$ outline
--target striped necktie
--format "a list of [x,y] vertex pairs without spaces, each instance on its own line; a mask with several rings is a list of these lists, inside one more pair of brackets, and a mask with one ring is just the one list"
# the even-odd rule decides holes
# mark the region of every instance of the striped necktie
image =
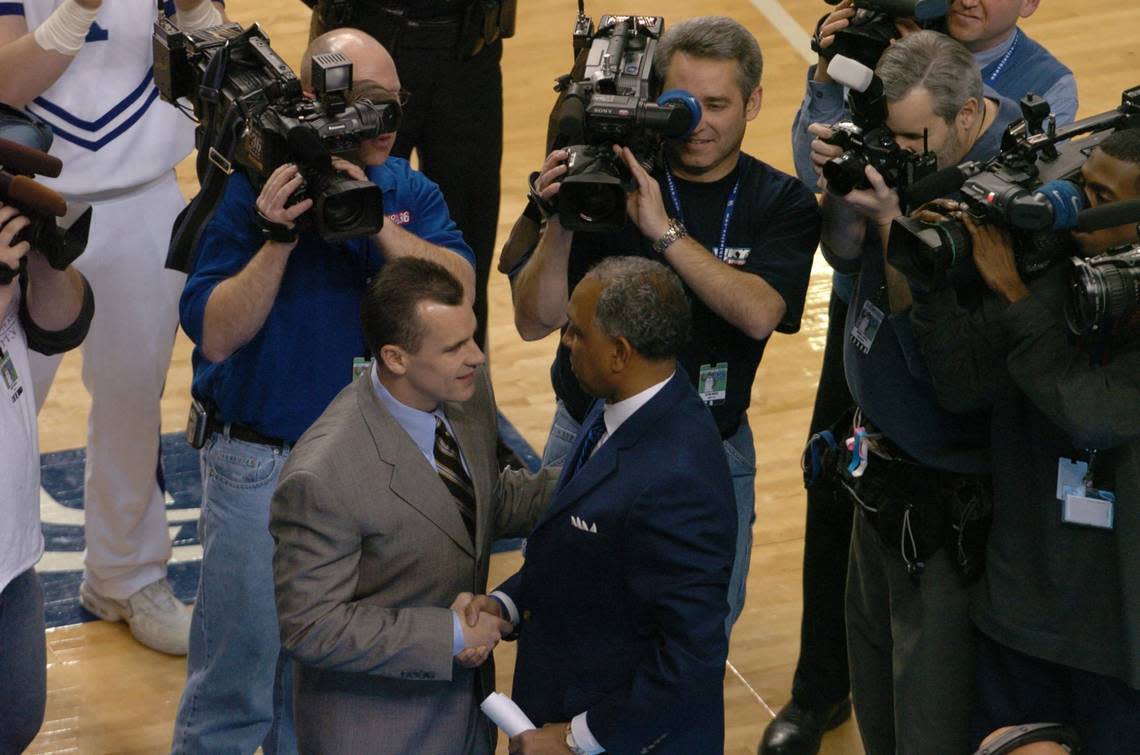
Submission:
[[476,517],[475,496],[472,482],[463,465],[457,443],[441,418],[437,416],[434,449],[434,453],[438,474],[456,501],[461,516],[474,544],[476,528]]
[[606,431],[604,420],[604,412],[600,412],[590,427],[586,429],[581,445],[577,447],[577,452],[571,464],[571,469],[564,474],[567,481],[582,468],[591,455],[599,441]]

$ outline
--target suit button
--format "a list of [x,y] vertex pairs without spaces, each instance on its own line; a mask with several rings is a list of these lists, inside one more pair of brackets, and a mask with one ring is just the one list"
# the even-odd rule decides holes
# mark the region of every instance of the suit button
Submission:
[[532,614],[530,610],[524,610],[522,616],[523,621],[529,621],[531,618]]

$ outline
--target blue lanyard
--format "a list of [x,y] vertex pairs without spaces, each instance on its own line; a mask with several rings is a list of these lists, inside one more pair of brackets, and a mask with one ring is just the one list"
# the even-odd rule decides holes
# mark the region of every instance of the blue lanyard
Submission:
[[1021,33],[1019,28],[1015,28],[1014,38],[1009,48],[998,62],[996,66],[986,78],[986,83],[992,87],[1000,76],[1009,60],[1016,49],[1020,39]]
[[[712,250],[719,260],[724,261],[726,256],[727,248],[726,244],[728,231],[740,185],[740,175],[737,180],[727,200],[721,226],[719,246]],[[674,178],[666,165],[665,175],[668,188],[677,217],[681,223],[685,224],[682,209]]]

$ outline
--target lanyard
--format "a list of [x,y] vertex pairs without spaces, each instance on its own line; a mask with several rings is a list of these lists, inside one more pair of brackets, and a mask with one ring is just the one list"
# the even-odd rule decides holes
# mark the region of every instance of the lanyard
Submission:
[[1021,37],[1021,33],[1019,28],[1015,28],[1014,38],[1010,46],[998,62],[995,68],[986,77],[986,83],[992,87],[1000,76],[1015,50]]
[[[727,200],[721,226],[719,246],[712,250],[720,261],[725,261],[727,235],[740,185],[740,175],[737,180]],[[670,170],[666,167],[665,176],[669,192],[679,221],[685,225],[683,213],[675,181]]]

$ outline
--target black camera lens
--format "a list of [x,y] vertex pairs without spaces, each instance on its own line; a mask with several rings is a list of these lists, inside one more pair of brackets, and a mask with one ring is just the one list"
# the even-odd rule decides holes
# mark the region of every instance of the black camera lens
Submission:
[[862,152],[854,149],[845,152],[841,155],[826,162],[823,167],[822,172],[828,183],[828,190],[837,195],[842,196],[857,188],[864,188],[867,184],[864,170],[867,164],[865,157]]
[[[1066,314],[1070,329],[1076,334],[1085,334],[1093,331],[1107,322],[1120,317],[1140,306],[1140,264],[1140,250],[1119,256],[1125,264],[1117,264],[1114,260],[1102,258],[1091,260],[1074,260],[1074,272],[1070,285],[1070,293]],[[1135,258],[1132,265],[1126,264],[1130,257]]]
[[357,181],[337,176],[325,182],[315,194],[312,212],[318,234],[327,241],[333,242],[366,235],[377,232],[383,225],[383,199],[381,190],[374,184],[366,181]]
[[904,216],[895,220],[892,226],[887,252],[887,261],[911,281],[925,289],[933,289],[950,269],[969,257],[972,252],[972,240],[962,221],[950,219],[934,224],[928,223]]
[[589,182],[565,182],[560,190],[560,207],[566,209],[584,224],[607,223],[616,217],[624,221],[625,211],[625,193],[620,185]]

